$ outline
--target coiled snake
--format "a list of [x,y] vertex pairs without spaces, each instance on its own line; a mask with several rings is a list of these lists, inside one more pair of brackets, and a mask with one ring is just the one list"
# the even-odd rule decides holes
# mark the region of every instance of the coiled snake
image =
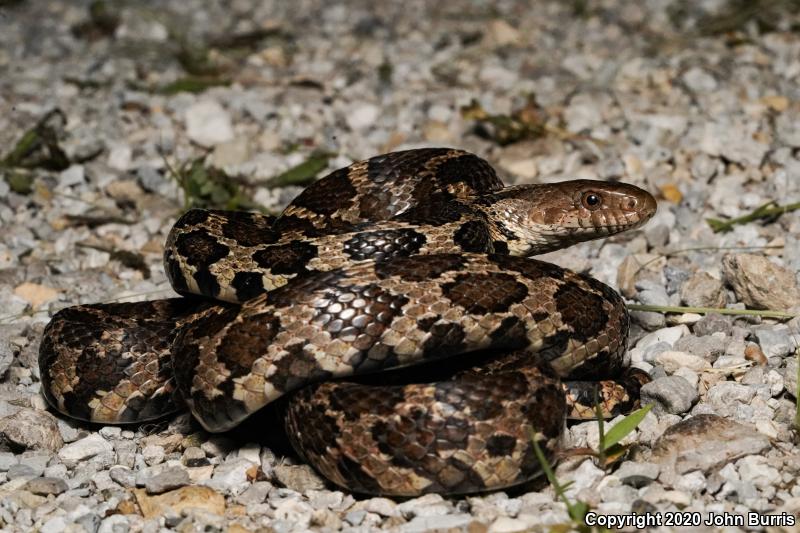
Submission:
[[623,369],[629,319],[621,298],[607,286],[587,276],[526,257],[640,226],[656,212],[655,200],[647,192],[627,184],[578,180],[554,184],[504,187],[488,163],[474,155],[454,149],[420,149],[381,155],[334,172],[304,190],[277,219],[253,213],[188,210],[172,227],[165,250],[165,269],[175,290],[186,297],[137,303],[83,305],[58,311],[45,330],[39,359],[45,397],[55,409],[73,418],[102,423],[135,423],[163,416],[186,406],[208,431],[225,431],[276,399],[287,394],[286,431],[295,450],[331,481],[349,490],[374,494],[467,493],[507,487],[527,481],[541,472],[530,442],[531,433],[550,455],[557,449],[566,416],[582,417],[598,386],[609,416],[632,406],[644,376]]

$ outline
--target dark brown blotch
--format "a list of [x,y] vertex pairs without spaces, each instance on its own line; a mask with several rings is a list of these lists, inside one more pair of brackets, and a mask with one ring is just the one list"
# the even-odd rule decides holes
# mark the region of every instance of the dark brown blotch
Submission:
[[586,341],[593,338],[605,328],[607,321],[607,313],[604,307],[605,299],[600,295],[577,286],[573,283],[566,283],[559,286],[554,295],[555,306],[561,316],[561,320],[571,328],[573,337],[581,341]]
[[338,210],[350,208],[357,193],[357,191],[350,181],[348,167],[333,172],[306,189],[292,201],[292,205],[305,208],[314,213],[329,216]]
[[177,229],[204,223],[209,217],[211,213],[210,211],[202,209],[191,209],[184,213],[174,224],[173,228]]
[[470,314],[484,314],[488,312],[506,312],[512,304],[521,302],[528,294],[528,289],[512,275],[506,273],[489,272],[481,273],[458,274],[453,282],[449,282],[442,285],[442,292],[451,302],[462,307]]
[[462,352],[464,348],[463,342],[466,335],[464,329],[461,325],[452,323],[433,324],[430,328],[430,336],[426,339],[422,345],[423,355],[427,358],[434,358],[445,357]]
[[202,230],[195,230],[179,235],[176,240],[176,249],[180,255],[186,258],[187,263],[194,266],[201,267],[206,267],[225,257],[229,254],[229,248],[215,239]]
[[306,351],[307,341],[298,341],[285,347],[287,354],[273,363],[277,369],[275,373],[269,377],[270,381],[277,389],[288,392],[304,385],[330,378],[331,373],[321,368],[313,353]]
[[280,329],[280,319],[270,314],[260,314],[247,316],[238,321],[233,322],[227,330],[217,349],[217,358],[230,372],[229,380],[247,374],[251,371],[252,365],[257,359],[265,354],[268,347]]
[[396,405],[405,399],[402,387],[382,387],[378,388],[369,386],[348,383],[344,383],[333,388],[329,396],[330,405],[333,410],[342,412],[346,420],[353,421],[357,420],[363,415],[388,416],[394,413]]
[[456,231],[454,235],[454,241],[466,252],[470,252],[479,253],[488,251],[491,240],[488,229],[485,223],[477,220],[470,220],[461,225]]
[[199,293],[203,295],[215,298],[219,295],[221,289],[219,283],[214,275],[206,268],[202,268],[194,273],[193,277],[198,287]]
[[260,267],[270,271],[273,274],[297,274],[307,272],[306,266],[310,260],[317,256],[317,246],[303,241],[295,240],[286,244],[270,246],[266,248],[253,253],[253,258]]
[[227,221],[221,228],[223,236],[234,240],[242,246],[255,246],[274,243],[280,239],[281,234],[273,231],[268,227],[261,226],[248,219],[241,220],[234,218]]
[[557,280],[563,280],[566,275],[566,270],[554,264],[523,257],[510,256],[498,253],[488,255],[489,260],[504,269],[515,271],[530,279],[535,280],[545,278],[549,278]]
[[445,272],[458,271],[464,269],[465,259],[461,254],[433,254],[422,256],[414,256],[406,258],[397,258],[376,264],[375,271],[378,278],[383,279],[393,276],[397,276],[408,281],[421,281],[437,279]]
[[463,153],[444,160],[436,166],[435,175],[438,182],[446,186],[451,186],[455,184],[463,184],[467,189],[464,193],[471,194],[479,194],[494,191],[502,188],[503,184],[498,178],[494,169],[488,162],[473,154]]
[[263,274],[256,272],[240,272],[236,273],[231,283],[236,292],[237,301],[242,302],[246,301],[264,292],[265,288],[263,282]]
[[487,451],[491,457],[508,456],[512,454],[516,446],[517,440],[516,438],[510,435],[498,434],[494,434],[486,440],[486,447]]

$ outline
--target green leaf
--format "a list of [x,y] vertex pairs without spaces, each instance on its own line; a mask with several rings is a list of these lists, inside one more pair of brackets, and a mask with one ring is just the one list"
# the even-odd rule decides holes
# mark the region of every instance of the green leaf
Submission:
[[714,233],[729,231],[731,230],[731,225],[729,222],[717,219],[711,218],[707,218],[706,221]]
[[212,87],[221,86],[226,86],[231,84],[231,80],[224,78],[193,76],[187,76],[176,80],[156,90],[160,93],[168,95],[176,94],[182,92],[197,93],[201,93]]
[[268,180],[265,184],[271,188],[276,188],[291,185],[306,185],[313,181],[317,174],[326,168],[328,161],[334,154],[326,152],[316,152],[311,154],[307,160]]
[[654,404],[650,404],[632,413],[616,424],[605,434],[604,445],[604,451],[616,444],[636,429],[636,428],[642,421],[646,415],[652,408]]

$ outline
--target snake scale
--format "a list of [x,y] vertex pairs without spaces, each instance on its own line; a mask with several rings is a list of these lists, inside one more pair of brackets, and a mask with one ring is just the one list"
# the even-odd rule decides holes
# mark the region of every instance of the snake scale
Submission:
[[188,407],[203,427],[212,432],[226,431],[279,397],[285,404],[285,430],[295,450],[333,483],[356,493],[408,496],[429,492],[460,494],[504,488],[522,483],[541,473],[531,443],[531,434],[550,457],[557,450],[566,418],[592,416],[592,398],[598,388],[608,417],[632,407],[645,376],[623,366],[629,319],[620,295],[596,279],[528,257],[641,226],[656,212],[653,196],[631,185],[584,180],[504,187],[489,164],[475,155],[455,149],[433,148],[388,153],[337,170],[306,188],[277,218],[251,213],[193,209],[181,216],[169,233],[164,256],[166,273],[181,298],[134,303],[80,305],[57,312],[44,332],[39,359],[45,397],[55,409],[70,417],[98,423],[138,423]]

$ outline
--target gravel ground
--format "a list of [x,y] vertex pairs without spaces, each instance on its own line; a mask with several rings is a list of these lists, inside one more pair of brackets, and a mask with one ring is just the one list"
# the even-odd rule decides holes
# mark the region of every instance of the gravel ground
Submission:
[[[54,311],[78,303],[170,296],[160,257],[167,230],[185,206],[184,187],[196,204],[212,201],[245,208],[251,201],[277,212],[301,189],[296,185],[268,188],[264,182],[305,161],[332,169],[381,152],[426,145],[450,145],[475,152],[494,164],[508,183],[587,178],[629,181],[659,195],[659,214],[641,231],[547,255],[548,259],[610,283],[633,303],[783,310],[800,310],[800,216],[795,212],[733,226],[732,231],[715,234],[705,219],[743,216],[772,200],[784,205],[800,201],[800,19],[796,2],[657,1],[485,2],[481,1],[337,3],[319,1],[127,2],[96,4],[90,21],[88,2],[24,1],[0,3],[0,152],[6,156],[0,199],[0,524],[6,531],[255,531],[350,530],[513,532],[570,523],[565,506],[548,486],[460,499],[427,496],[409,501],[356,498],[327,486],[297,459],[243,431],[209,436],[186,416],[136,429],[85,426],[51,415],[41,397],[37,356],[41,332]],[[561,482],[573,481],[567,494],[606,515],[646,513],[665,522],[673,511],[713,513],[723,517],[800,514],[800,456],[793,427],[800,322],[711,315],[634,312],[630,358],[656,378],[642,393],[656,407],[624,442],[633,444],[625,460],[604,470],[583,455],[562,461],[556,472]],[[571,447],[597,446],[597,423],[571,425],[566,439]],[[41,120],[38,146],[31,153],[11,154],[18,141]],[[234,181],[221,181],[191,161],[204,155]]]

